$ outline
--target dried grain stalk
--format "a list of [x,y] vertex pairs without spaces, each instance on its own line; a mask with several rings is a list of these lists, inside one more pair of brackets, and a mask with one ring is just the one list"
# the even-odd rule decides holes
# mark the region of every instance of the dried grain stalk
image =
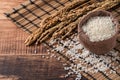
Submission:
[[[74,1],[70,4],[69,4],[64,8],[51,16],[50,16],[47,18],[43,20],[42,21],[40,25],[41,27],[38,29],[26,39],[25,44],[28,45],[29,45],[36,41],[39,36],[46,30],[59,23],[60,22],[59,18],[60,19],[59,17],[63,17],[61,16],[64,15],[72,9],[86,2],[87,1],[89,0],[76,0]],[[57,17],[56,18],[56,16],[57,16]]]

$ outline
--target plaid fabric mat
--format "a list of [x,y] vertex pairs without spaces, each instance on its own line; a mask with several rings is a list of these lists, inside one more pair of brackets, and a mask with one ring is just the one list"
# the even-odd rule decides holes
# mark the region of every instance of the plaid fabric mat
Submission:
[[[62,8],[66,5],[66,4],[71,3],[72,0],[30,0],[22,4],[16,8],[13,8],[13,10],[7,13],[4,14],[19,27],[25,31],[31,34],[33,32],[40,27],[39,25],[41,21],[41,19],[42,19],[48,16]],[[99,72],[99,73],[95,75],[95,74],[92,75],[91,73],[83,72],[82,76],[83,75],[86,79],[95,80],[99,79],[97,78],[104,80],[119,80],[120,78],[120,68],[119,70],[115,70],[116,74],[112,76],[113,75],[106,75],[104,72],[100,71]],[[72,61],[70,61],[70,57],[68,57],[63,53],[60,51],[56,51],[55,49],[56,47],[51,44],[48,43],[50,42],[44,42],[44,44],[45,44],[51,49],[49,50],[54,50],[55,54],[55,55],[60,56],[64,59],[66,60],[63,60],[69,63],[72,63]],[[109,10],[108,11],[112,12],[119,20],[119,24],[120,22],[120,6],[118,5]],[[120,44],[120,40],[119,37],[117,41],[118,45],[113,49],[120,52],[120,47],[119,42]],[[60,40],[57,40],[56,44],[57,42],[58,46],[60,44],[62,45],[64,43],[60,43]],[[86,1],[86,5],[90,5],[91,1],[87,0],[89,1]],[[116,66],[119,66],[120,64],[120,60],[116,60],[116,62],[118,62]],[[72,42],[72,40],[71,37],[68,37],[68,40],[69,38]],[[68,46],[66,47],[65,48],[69,50]],[[76,42],[73,41],[75,44]],[[75,33],[77,33],[76,31]],[[113,69],[112,67],[111,69]]]

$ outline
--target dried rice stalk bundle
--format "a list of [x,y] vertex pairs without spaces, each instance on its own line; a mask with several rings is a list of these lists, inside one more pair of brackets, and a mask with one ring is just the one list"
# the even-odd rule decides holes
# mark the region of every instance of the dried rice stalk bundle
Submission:
[[46,18],[43,20],[42,21],[40,25],[41,27],[38,29],[26,39],[25,44],[28,45],[29,45],[35,42],[44,31],[59,23],[60,22],[59,17],[63,17],[61,16],[67,14],[67,12],[68,12],[72,9],[78,6],[79,5],[80,5],[86,2],[87,1],[89,0],[76,0],[74,1],[70,4],[69,4],[64,8],[56,13],[52,15],[47,18]]
[[[70,15],[73,15],[73,17],[69,17],[70,19],[66,20],[66,22],[63,22],[64,25],[59,27],[59,29],[58,29],[54,32],[54,34],[52,35],[52,38],[57,38],[59,34],[59,38],[61,35],[65,35],[62,37],[63,40],[64,37],[65,36],[71,33],[70,32],[72,29],[74,29],[74,27],[72,27],[78,24],[78,21],[80,21],[80,18],[88,12],[98,7],[97,6],[100,6],[100,4],[99,3],[96,4],[96,3],[93,4],[89,6],[85,7],[81,9],[74,11],[75,13],[71,14]],[[69,23],[67,24],[67,22]],[[69,16],[69,15],[68,15]],[[78,18],[79,18],[79,19]],[[78,20],[77,20],[78,19]],[[75,22],[74,21],[75,21]],[[67,26],[66,26],[67,25]],[[67,33],[67,34],[66,34]]]
[[[110,9],[110,8],[115,6],[116,5],[120,3],[120,0],[106,0],[106,1],[99,3],[95,3],[89,6],[85,7],[83,9],[73,10],[69,11],[71,12],[67,12],[67,13],[62,15],[62,18],[59,19],[57,16],[56,18],[58,18],[61,22],[57,24],[59,25],[53,26],[52,27],[52,28],[47,29],[49,30],[45,29],[47,31],[42,32],[44,33],[38,34],[38,32],[33,33],[27,40],[26,45],[29,45],[33,43],[34,41],[32,40],[38,39],[37,42],[41,42],[40,43],[46,40],[51,38],[52,35],[52,38],[56,38],[58,36],[64,38],[67,36],[69,36],[75,28],[76,28],[79,21],[81,17],[87,13],[92,10],[96,10],[101,9],[105,10]],[[54,24],[54,23],[55,22],[51,23]],[[34,37],[35,39],[32,38]]]

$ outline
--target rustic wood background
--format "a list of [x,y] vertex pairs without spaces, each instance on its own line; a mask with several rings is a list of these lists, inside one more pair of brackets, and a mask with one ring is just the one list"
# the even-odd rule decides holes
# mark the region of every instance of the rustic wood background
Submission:
[[[29,34],[26,33],[19,28],[9,20],[7,19],[3,13],[7,12],[8,11],[27,0],[0,0],[0,80],[67,80],[63,78],[63,74],[64,76],[66,74],[66,70],[65,72],[61,63],[63,62],[60,62],[53,58],[46,59],[41,57],[43,55],[47,55],[45,48],[41,45],[42,46],[36,47],[39,49],[39,53],[38,55],[34,55],[34,47],[26,47],[24,44],[24,41],[25,39]],[[18,49],[22,49],[18,51]],[[71,78],[68,79],[72,80]],[[27,48],[27,51],[26,49]]]

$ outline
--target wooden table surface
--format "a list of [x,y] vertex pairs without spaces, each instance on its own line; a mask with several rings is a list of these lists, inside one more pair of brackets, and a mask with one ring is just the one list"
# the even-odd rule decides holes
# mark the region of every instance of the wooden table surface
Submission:
[[[46,55],[46,52],[44,46],[40,46],[38,47],[39,51],[39,54],[33,54],[34,51],[31,49],[34,49],[34,47],[26,47],[24,44],[25,39],[29,34],[26,33],[19,28],[14,24],[13,25],[12,21],[8,20],[3,13],[4,13],[10,10],[14,7],[27,0],[0,0],[0,80],[67,80],[61,77],[66,74],[66,71],[64,71],[62,64],[63,63],[58,61],[54,58],[48,58],[50,59],[42,58],[41,54],[42,55]],[[71,78],[70,80],[72,80]]]

